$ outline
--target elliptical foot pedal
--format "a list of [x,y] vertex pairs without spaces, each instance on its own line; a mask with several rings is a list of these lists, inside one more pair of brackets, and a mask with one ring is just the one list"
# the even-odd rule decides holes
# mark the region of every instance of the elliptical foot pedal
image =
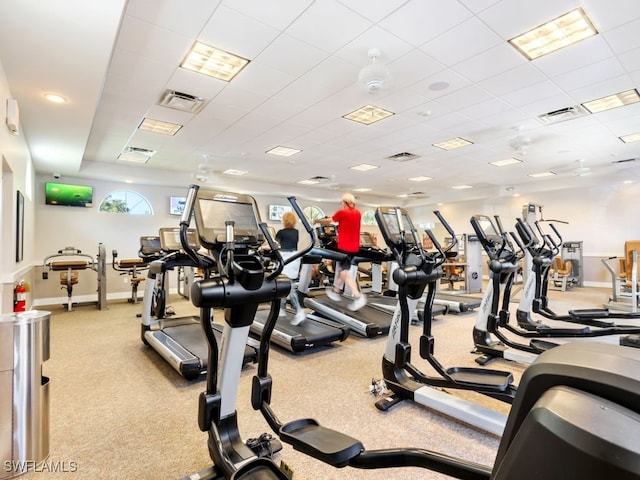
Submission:
[[350,460],[360,454],[364,448],[360,441],[343,433],[322,426],[312,419],[301,419],[287,423],[280,428],[280,438],[291,445],[296,450],[300,451],[335,467],[339,468],[347,466]]
[[624,337],[621,337],[619,342],[621,346],[626,346],[634,348],[640,348],[640,335],[638,334],[631,334]]

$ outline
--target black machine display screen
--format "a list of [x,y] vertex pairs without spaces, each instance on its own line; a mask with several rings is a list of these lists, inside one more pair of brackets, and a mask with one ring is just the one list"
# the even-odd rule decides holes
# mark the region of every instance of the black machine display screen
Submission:
[[481,229],[484,234],[485,238],[490,239],[488,240],[495,241],[501,238],[496,229],[493,223],[489,217],[485,216],[478,216],[476,217],[478,225]]
[[252,237],[256,239],[261,236],[256,217],[253,205],[248,203],[230,201],[205,198],[200,198],[198,204],[202,220],[202,229],[198,228],[201,233],[205,232],[205,242],[212,244],[218,242],[225,241],[226,232],[225,221],[234,221],[234,231],[237,242],[239,237]]
[[[391,237],[392,241],[397,244],[401,243],[400,228],[398,224],[396,212],[384,212],[382,216],[385,224],[386,230]],[[409,217],[406,213],[402,213],[401,218],[403,223],[402,227],[406,234],[406,241],[409,245],[414,243],[412,232],[413,229],[411,221]]]

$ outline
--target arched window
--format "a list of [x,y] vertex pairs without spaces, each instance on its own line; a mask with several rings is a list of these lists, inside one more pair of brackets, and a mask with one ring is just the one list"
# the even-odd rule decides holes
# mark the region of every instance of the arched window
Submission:
[[312,225],[316,219],[325,217],[324,211],[318,207],[314,205],[303,208],[303,213],[307,219]]
[[135,215],[153,215],[153,210],[148,200],[136,192],[123,190],[110,192],[101,203],[99,209],[100,212],[118,213],[125,213]]
[[366,210],[362,213],[361,222],[364,225],[377,225],[377,222],[375,218],[375,212],[372,210]]

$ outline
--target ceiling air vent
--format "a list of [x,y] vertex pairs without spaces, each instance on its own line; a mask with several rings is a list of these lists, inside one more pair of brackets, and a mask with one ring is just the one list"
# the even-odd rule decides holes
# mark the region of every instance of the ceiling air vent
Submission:
[[611,162],[614,164],[621,164],[633,162],[639,159],[635,158],[629,158],[631,159],[618,160]]
[[407,198],[408,197],[429,198],[426,192],[419,191],[417,192],[412,192],[407,194]]
[[574,119],[588,115],[588,112],[583,107],[579,106],[570,106],[540,115],[538,117],[543,123],[548,124],[553,124]]
[[394,161],[401,162],[407,161],[413,159],[418,158],[418,155],[406,152],[402,152],[388,157],[387,158]]
[[191,113],[199,113],[205,105],[205,101],[203,98],[180,92],[171,90],[166,90],[163,94],[158,103],[159,105],[174,109]]

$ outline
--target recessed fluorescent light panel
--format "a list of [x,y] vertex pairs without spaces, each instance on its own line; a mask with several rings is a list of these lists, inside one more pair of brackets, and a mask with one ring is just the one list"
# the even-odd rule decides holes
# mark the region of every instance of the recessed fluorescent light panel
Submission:
[[228,169],[224,171],[221,173],[228,175],[240,176],[244,175],[248,173],[248,171],[245,171],[233,169]]
[[44,95],[47,100],[53,103],[63,103],[68,102],[66,98],[60,95],[51,93],[48,93]]
[[224,81],[229,83],[249,62],[249,60],[205,44],[196,42],[180,67],[210,76]]
[[507,159],[490,162],[488,163],[490,164],[498,167],[502,167],[519,163],[522,163],[522,161],[518,159],[514,158],[509,158]]
[[123,161],[141,164],[145,164],[155,155],[156,151],[142,148],[134,147],[126,147],[117,157],[118,160]]
[[527,175],[534,178],[541,178],[548,177],[556,175],[554,172],[550,171],[545,171],[547,172],[543,172],[532,174]]
[[394,115],[394,113],[371,105],[367,105],[346,115],[343,116],[343,118],[367,125],[374,123],[390,116]]
[[141,123],[138,128],[142,130],[169,135],[175,135],[182,127],[182,125],[172,123],[148,118],[145,118]]
[[266,153],[276,155],[288,157],[300,152],[301,152],[301,150],[283,146],[277,146],[266,152]]
[[352,190],[356,192],[367,192],[373,190],[370,188],[356,188]]
[[628,143],[633,142],[640,141],[640,132],[632,134],[626,135],[619,137],[624,143]]
[[305,179],[307,180],[302,180],[297,182],[298,184],[307,185],[312,185],[320,183],[320,180],[316,179]]
[[474,143],[459,137],[451,139],[441,142],[432,145],[443,150],[450,150],[454,149],[473,144]]
[[572,11],[520,35],[508,41],[527,58],[532,60],[578,42],[589,37],[596,35],[598,32],[580,7]]
[[424,176],[418,176],[416,177],[412,177],[407,179],[414,182],[421,182],[425,181],[432,180],[432,177]]
[[473,188],[471,185],[467,185],[466,184],[462,185],[459,185],[451,187],[453,189],[460,190],[464,189],[468,189]]
[[635,88],[627,91],[590,101],[582,104],[583,107],[587,109],[591,113],[596,113],[630,104],[636,103],[640,101],[640,96]]
[[377,166],[364,163],[361,164],[349,167],[349,169],[360,171],[366,171],[375,169],[380,168]]

